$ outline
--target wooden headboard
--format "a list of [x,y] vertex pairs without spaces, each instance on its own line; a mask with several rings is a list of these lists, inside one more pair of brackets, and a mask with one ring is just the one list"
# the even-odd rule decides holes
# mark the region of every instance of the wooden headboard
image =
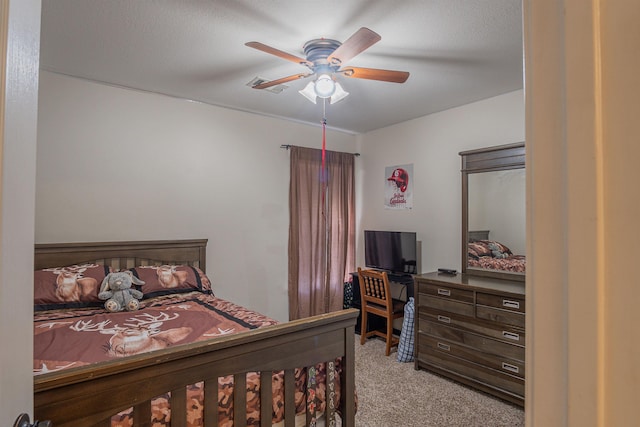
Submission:
[[188,239],[186,240],[129,241],[109,242],[59,243],[35,244],[35,251],[34,268],[38,269],[86,263],[95,263],[110,266],[117,269],[131,268],[142,265],[183,264],[194,266],[206,272],[206,246],[209,239]]
[[472,242],[480,240],[488,240],[489,238],[489,230],[477,230],[473,231],[471,229],[468,233],[469,237],[469,242]]

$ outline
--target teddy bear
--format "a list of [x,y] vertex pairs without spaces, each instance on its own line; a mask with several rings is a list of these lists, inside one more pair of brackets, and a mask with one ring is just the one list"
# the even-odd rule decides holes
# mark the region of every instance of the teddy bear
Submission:
[[489,242],[491,243],[488,243],[488,246],[491,251],[493,257],[496,258],[501,259],[506,258],[510,255],[509,254],[505,252],[503,252],[503,248],[501,247],[497,244],[493,242]]
[[139,299],[142,299],[143,293],[136,289],[132,288],[133,283],[140,286],[146,283],[134,276],[131,271],[125,271],[123,272],[113,272],[108,274],[104,279],[101,285],[100,292],[98,298],[105,301],[104,308],[110,312],[116,312],[125,310],[132,311],[139,309]]

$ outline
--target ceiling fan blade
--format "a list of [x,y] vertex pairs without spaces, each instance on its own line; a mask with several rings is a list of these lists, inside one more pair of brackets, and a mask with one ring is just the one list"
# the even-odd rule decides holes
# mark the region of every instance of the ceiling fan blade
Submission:
[[327,59],[329,63],[334,65],[344,63],[365,50],[377,42],[381,40],[381,36],[373,31],[365,27],[362,27],[333,52]]
[[291,81],[308,77],[314,74],[312,73],[302,73],[284,77],[279,79],[266,82],[253,86],[251,88],[258,89],[264,89]]
[[255,41],[245,43],[246,46],[274,55],[286,60],[300,64],[306,66],[311,67],[314,65],[307,60],[285,52],[256,41]]
[[376,80],[399,83],[404,83],[408,78],[410,74],[409,72],[368,68],[354,67],[346,67],[338,71],[338,72],[346,77],[363,79]]

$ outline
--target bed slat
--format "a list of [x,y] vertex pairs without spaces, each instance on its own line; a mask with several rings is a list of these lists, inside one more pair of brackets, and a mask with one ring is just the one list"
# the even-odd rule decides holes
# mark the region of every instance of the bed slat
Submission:
[[205,380],[204,397],[204,427],[218,427],[218,383],[217,378]]
[[285,369],[284,384],[285,410],[285,427],[295,427],[295,373],[294,369]]
[[[140,403],[133,408],[133,420],[134,426],[138,426],[151,427],[151,408],[150,401],[145,401]],[[110,423],[108,426],[110,427]]]
[[273,371],[262,371],[260,374],[260,419],[263,420],[272,418],[273,405],[272,401],[273,397],[272,381]]
[[182,388],[175,389],[171,391],[170,405],[171,415],[171,427],[186,427],[186,419],[187,409],[186,411],[187,404],[186,387],[180,387]]
[[233,399],[233,413],[234,425],[245,425],[247,420],[246,405],[246,373],[234,374]]

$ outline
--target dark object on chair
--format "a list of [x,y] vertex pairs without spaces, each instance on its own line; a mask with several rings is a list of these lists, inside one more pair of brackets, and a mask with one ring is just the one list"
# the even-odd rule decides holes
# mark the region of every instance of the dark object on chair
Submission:
[[[361,346],[368,337],[375,335],[384,338],[386,342],[386,356],[389,356],[391,347],[398,345],[399,339],[393,336],[393,320],[397,318],[402,318],[404,314],[404,301],[397,300],[393,300],[391,296],[388,277],[386,272],[371,270],[364,270],[358,268],[359,281],[361,293],[362,307],[361,311],[362,315],[361,328]],[[386,333],[378,330],[367,331],[367,324],[368,312],[386,319]]]
[[343,294],[343,309],[353,308],[354,306],[354,284],[351,282],[346,282],[344,283]]

